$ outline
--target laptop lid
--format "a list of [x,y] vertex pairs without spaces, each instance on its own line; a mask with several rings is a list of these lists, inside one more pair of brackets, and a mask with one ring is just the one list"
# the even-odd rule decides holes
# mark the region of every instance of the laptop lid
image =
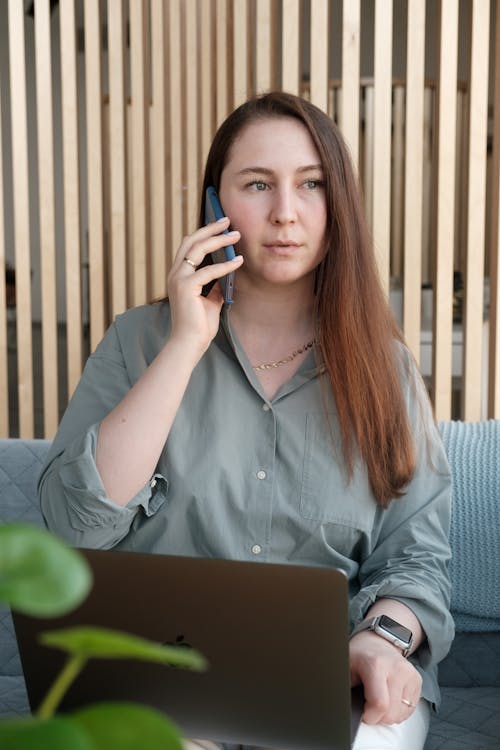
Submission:
[[88,598],[78,609],[61,619],[41,620],[17,613],[13,615],[30,704],[34,711],[66,659],[64,653],[37,644],[38,632],[81,624],[119,629],[162,643],[185,643],[199,650],[209,661],[209,671],[198,673],[132,660],[90,660],[69,690],[60,711],[104,700],[131,700],[153,706],[167,713],[180,727],[184,736],[288,749],[348,750],[361,716],[361,695],[353,690],[352,708],[348,659],[348,580],[343,572],[328,568],[168,556],[119,551],[82,550],[94,572],[94,586]]

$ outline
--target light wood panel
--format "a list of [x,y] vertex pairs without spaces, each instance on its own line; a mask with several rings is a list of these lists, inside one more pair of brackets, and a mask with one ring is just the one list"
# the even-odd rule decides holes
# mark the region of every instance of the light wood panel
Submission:
[[235,108],[243,103],[248,97],[249,93],[249,47],[248,41],[249,29],[249,16],[248,12],[249,6],[247,0],[233,0],[233,103]]
[[359,0],[352,0],[343,5],[342,52],[342,82],[340,124],[343,135],[348,144],[354,165],[359,168],[359,141],[360,119],[360,26],[361,20]]
[[[210,147],[215,125],[215,112],[213,91],[214,83],[214,47],[213,0],[200,0],[200,81],[200,161],[203,168]],[[247,54],[245,49],[245,54],[241,53],[241,58],[246,60]],[[234,86],[235,93],[237,88],[235,81]]]
[[418,364],[420,360],[421,294],[423,237],[422,227],[423,215],[424,112],[425,27],[425,4],[419,0],[408,0],[407,76],[406,83],[405,138],[404,227],[403,320],[405,337]]
[[0,75],[0,437],[9,437],[10,420],[9,415],[8,362],[7,321],[6,280],[5,278],[6,264],[5,250],[4,195],[3,167],[4,163],[3,155],[2,126],[2,105],[3,99],[2,80]]
[[48,0],[38,0],[35,16],[36,87],[37,95],[37,128],[39,195],[41,281],[42,353],[44,436],[51,439],[56,433],[59,418],[58,407],[58,388],[59,374],[57,328],[57,311],[56,292],[57,288],[56,259],[54,160],[53,130],[54,126],[53,107],[50,9]]
[[107,19],[108,31],[109,87],[109,122],[107,139],[110,177],[110,215],[109,219],[110,233],[110,319],[127,309],[127,271],[126,264],[127,240],[126,139],[125,94],[125,26],[123,0],[108,0],[108,14]]
[[103,126],[102,109],[103,103],[101,45],[101,0],[88,0],[85,4],[85,41],[86,128],[87,178],[88,215],[89,311],[90,337],[90,347],[93,352],[103,335],[107,322],[106,315],[104,280],[104,217],[103,194]]
[[83,343],[81,277],[80,220],[79,132],[79,121],[77,83],[76,30],[75,7],[72,0],[64,0],[60,4],[61,74],[61,85],[63,140],[64,226],[65,256],[66,316],[67,366],[68,394],[71,396],[78,382],[82,367]]
[[433,367],[432,384],[436,419],[443,420],[449,419],[451,415],[451,389],[453,277],[454,253],[455,166],[457,77],[458,11],[458,0],[440,0],[440,36],[438,106],[439,117],[437,137],[438,141],[437,218],[436,259],[434,295]]
[[300,90],[300,27],[299,0],[283,0],[282,5],[282,59],[281,63],[282,71],[282,90],[298,95]]
[[184,149],[186,160],[186,232],[191,233],[196,228],[197,222],[199,195],[198,133],[199,129],[198,100],[198,76],[197,65],[196,4],[195,0],[184,0],[185,26],[185,132],[186,139]]
[[151,272],[150,280],[151,298],[156,299],[166,296],[167,272],[167,223],[166,219],[167,201],[166,107],[165,85],[166,73],[166,7],[162,0],[151,0],[151,61],[152,83],[151,134],[150,144],[151,184]]
[[490,267],[490,311],[489,344],[488,417],[500,419],[500,269],[500,12],[497,3],[495,37],[494,78],[494,110],[493,133],[493,151],[491,203]]
[[390,271],[390,216],[391,194],[391,103],[392,81],[392,23],[393,13],[392,0],[377,0],[375,7],[374,112],[374,133],[373,172],[375,176],[375,182],[373,190],[373,210],[372,221],[374,242],[381,280],[387,293],[389,289]]
[[131,178],[132,200],[130,208],[132,221],[132,232],[130,250],[131,288],[132,292],[131,301],[132,305],[145,304],[149,297],[147,280],[148,278],[147,249],[149,245],[149,218],[148,214],[149,196],[149,89],[147,41],[146,32],[148,21],[148,7],[145,0],[135,0],[129,4],[130,22],[131,130],[132,156],[131,165],[132,169]]
[[216,106],[216,123],[218,127],[228,114],[229,108],[228,77],[228,10],[227,0],[216,0],[215,11],[216,41],[215,47],[216,53],[216,86],[215,90]]
[[25,50],[25,36],[22,0],[9,0],[10,78],[12,153],[16,280],[17,360],[19,420],[19,433],[21,437],[30,438],[34,436],[34,412],[31,301],[31,261],[30,254],[31,242],[29,214],[28,154]]
[[472,42],[471,53],[469,143],[468,168],[467,253],[465,279],[464,322],[463,407],[463,415],[466,420],[475,421],[481,418],[482,381],[483,301],[485,236],[486,175],[488,96],[489,26],[490,9],[487,0],[475,0],[472,6]]
[[169,56],[168,77],[169,81],[168,110],[169,195],[170,201],[170,252],[173,259],[181,242],[183,230],[182,215],[182,142],[181,74],[181,69],[178,62],[181,58],[181,25],[180,4],[179,0],[170,0],[168,7],[168,34]]
[[328,112],[328,63],[329,59],[328,46],[329,18],[329,8],[327,0],[315,0],[311,4],[310,27],[310,45],[311,49],[310,62],[310,101],[324,111]]

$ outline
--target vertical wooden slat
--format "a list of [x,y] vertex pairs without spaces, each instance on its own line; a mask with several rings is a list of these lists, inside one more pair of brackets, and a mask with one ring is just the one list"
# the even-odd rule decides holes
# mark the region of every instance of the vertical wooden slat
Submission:
[[359,0],[351,0],[343,3],[343,28],[342,75],[341,109],[340,126],[344,137],[348,144],[354,165],[359,168],[359,127],[360,108],[359,104],[360,96],[360,4]]
[[467,248],[464,318],[463,412],[462,416],[466,421],[481,420],[483,296],[484,274],[486,177],[488,101],[489,23],[490,8],[488,0],[474,0],[472,7],[472,35],[470,93],[469,158]]
[[249,6],[247,0],[233,0],[233,75],[234,107],[236,107],[245,101],[248,97],[248,70],[249,66],[248,25],[248,10]]
[[148,297],[147,280],[148,276],[147,261],[147,253],[149,246],[148,216],[149,194],[148,162],[149,138],[149,74],[149,67],[147,59],[147,47],[146,32],[148,21],[147,8],[145,0],[135,0],[129,4],[130,22],[131,115],[132,163],[132,181],[132,219],[131,266],[133,275],[132,284],[132,305],[146,304]]
[[22,0],[9,0],[10,80],[13,182],[16,281],[17,347],[19,409],[19,432],[21,437],[30,438],[34,436],[34,412],[32,356],[30,235],[29,212],[27,117],[26,92],[25,45],[23,6]]
[[126,258],[127,252],[127,232],[126,209],[127,200],[126,185],[126,129],[125,106],[125,34],[123,0],[108,0],[108,47],[109,69],[109,139],[110,201],[110,224],[111,228],[110,245],[111,302],[110,315],[112,319],[127,308]]
[[363,160],[363,190],[365,206],[365,212],[369,226],[373,230],[373,201],[374,181],[373,177],[374,129],[373,125],[374,119],[374,90],[373,85],[368,84],[364,86],[364,137]]
[[420,360],[422,245],[423,185],[424,87],[425,51],[425,4],[419,0],[408,0],[408,18],[406,103],[405,177],[404,192],[406,198],[404,208],[404,258],[403,321],[406,340],[417,362]]
[[299,9],[299,0],[283,0],[282,9],[282,90],[298,95],[300,94],[300,32]]
[[86,121],[87,167],[88,233],[89,277],[89,303],[90,345],[92,352],[102,337],[106,326],[104,291],[104,226],[103,203],[103,139],[102,94],[101,29],[101,0],[88,0],[84,5],[85,21],[85,61],[86,83]]
[[[213,0],[199,0],[200,32],[200,152],[199,156],[200,162],[200,169],[203,169],[210,146],[213,134],[214,122],[213,69],[213,35],[212,8]],[[249,53],[245,50],[245,59]],[[234,88],[236,93],[236,82]]]
[[438,420],[450,420],[451,412],[452,315],[453,285],[455,172],[457,73],[458,15],[458,0],[441,0],[440,8],[438,111],[438,147],[436,264],[434,290],[434,317],[432,381],[435,415]]
[[393,92],[392,157],[391,182],[391,215],[390,238],[390,252],[391,276],[397,279],[401,279],[404,261],[403,224],[404,204],[403,200],[404,170],[404,141],[405,119],[404,113],[405,109],[405,91],[403,86],[398,84],[394,86]]
[[275,47],[273,35],[275,24],[275,0],[256,0],[256,40],[255,63],[255,89],[256,93],[260,93],[270,90],[273,86],[274,81],[275,65],[274,53]]
[[52,74],[51,69],[51,43],[50,10],[48,0],[38,0],[35,15],[35,35],[37,110],[37,124],[39,195],[41,282],[42,350],[44,434],[46,438],[52,438],[57,430],[58,420],[58,348],[57,337],[56,266],[55,207],[54,180],[53,110]]
[[197,19],[196,14],[196,0],[184,0],[185,24],[185,47],[186,51],[185,70],[185,94],[186,110],[185,125],[186,143],[185,147],[187,188],[186,205],[187,232],[192,232],[197,224],[198,203],[199,197],[198,144],[198,127],[199,123],[198,106],[198,76],[197,72],[198,56],[196,28]]
[[9,409],[8,386],[8,356],[7,333],[7,317],[5,271],[6,266],[5,249],[4,199],[2,129],[2,79],[0,75],[0,437],[9,437]]
[[311,49],[310,64],[310,100],[324,111],[328,111],[328,46],[329,28],[328,5],[327,0],[315,0],[311,4],[310,33],[310,45]]
[[374,96],[374,140],[373,171],[376,178],[373,194],[373,233],[381,280],[387,292],[389,288],[390,272],[390,227],[391,163],[391,104],[392,82],[392,27],[393,7],[392,0],[377,0],[375,8],[375,25]]
[[215,10],[216,28],[216,89],[215,93],[216,99],[216,123],[218,128],[227,115],[229,105],[228,98],[228,73],[227,69],[228,51],[227,29],[228,27],[228,15],[227,0],[216,0]]
[[166,257],[167,237],[166,208],[167,204],[166,185],[167,172],[166,167],[166,144],[165,135],[166,109],[165,86],[166,59],[165,18],[166,8],[162,0],[151,0],[151,59],[152,81],[151,138],[150,146],[151,180],[151,278],[151,296],[154,300],[166,295],[167,267]]
[[181,57],[181,27],[180,4],[179,0],[171,0],[168,4],[168,29],[169,63],[168,69],[169,83],[169,123],[168,134],[169,168],[170,218],[170,245],[172,256],[174,256],[180,244],[182,236],[182,161],[181,157],[183,145],[182,141],[181,72],[179,61]]
[[493,134],[493,153],[491,202],[490,272],[489,356],[488,391],[488,417],[496,419],[500,419],[500,271],[500,11],[497,4],[496,14],[494,77],[494,111]]
[[71,396],[81,374],[82,360],[81,262],[80,255],[80,204],[79,171],[78,112],[76,53],[76,26],[74,1],[64,0],[60,4],[61,71],[63,144],[64,217],[66,288],[67,352],[68,384],[68,395]]

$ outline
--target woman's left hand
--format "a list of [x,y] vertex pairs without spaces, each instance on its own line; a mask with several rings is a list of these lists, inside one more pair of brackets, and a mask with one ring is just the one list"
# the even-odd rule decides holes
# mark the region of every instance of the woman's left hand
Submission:
[[419,673],[395,646],[374,633],[366,631],[358,634],[350,640],[350,670],[351,686],[363,684],[365,702],[362,720],[368,724],[387,724],[400,723],[408,718],[417,706],[421,693],[422,679]]

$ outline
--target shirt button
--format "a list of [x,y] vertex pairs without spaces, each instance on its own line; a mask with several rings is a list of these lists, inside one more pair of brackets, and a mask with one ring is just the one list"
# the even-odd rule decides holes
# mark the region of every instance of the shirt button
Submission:
[[266,478],[266,472],[263,470],[259,470],[256,475],[259,480],[262,480]]
[[270,409],[269,405],[266,403],[264,403],[262,407],[262,408],[264,412],[268,412]]
[[150,487],[153,488],[156,486],[157,482],[158,481],[154,478],[153,478],[150,483]]
[[258,544],[256,544],[252,546],[251,550],[253,554],[257,555],[261,553],[262,549],[260,545]]

